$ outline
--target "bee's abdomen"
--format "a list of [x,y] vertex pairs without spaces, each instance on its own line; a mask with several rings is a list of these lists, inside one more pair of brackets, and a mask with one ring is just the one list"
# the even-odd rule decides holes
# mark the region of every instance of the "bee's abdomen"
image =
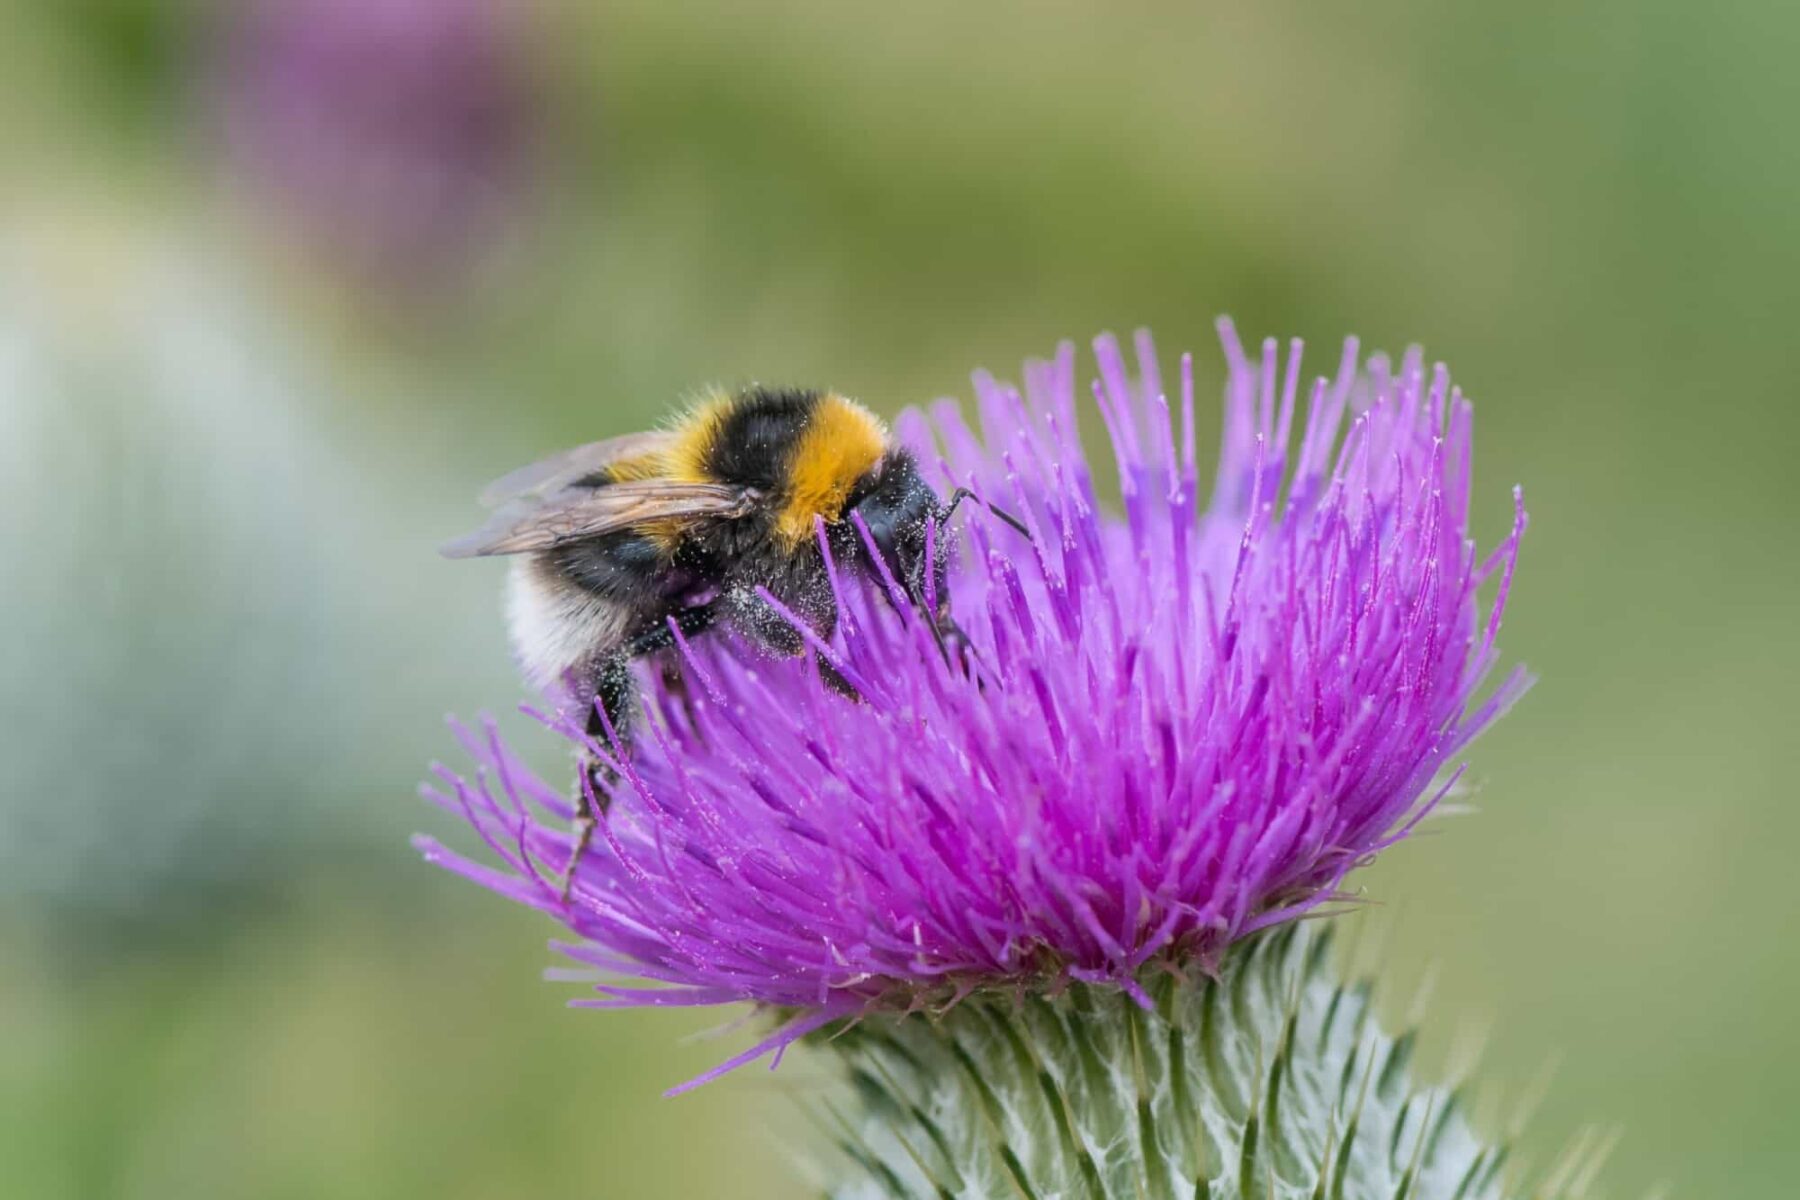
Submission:
[[554,686],[568,673],[586,671],[599,656],[626,637],[635,618],[631,606],[578,587],[546,556],[532,555],[515,559],[508,579],[507,613],[514,650],[527,677],[538,687]]
[[616,533],[605,536],[571,543],[548,552],[548,558],[555,569],[581,590],[611,599],[629,603],[668,590],[661,580],[672,567],[670,551],[666,544],[648,535],[637,533]]

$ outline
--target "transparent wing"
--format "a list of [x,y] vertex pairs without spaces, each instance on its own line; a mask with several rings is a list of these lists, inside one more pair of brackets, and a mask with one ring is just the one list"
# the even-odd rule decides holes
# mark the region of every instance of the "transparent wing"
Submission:
[[616,462],[638,458],[661,451],[673,441],[673,435],[665,431],[649,431],[596,441],[568,449],[512,471],[489,484],[480,494],[480,502],[488,508],[525,496],[548,496],[560,491],[581,478]]
[[503,555],[549,549],[565,543],[662,522],[678,522],[744,515],[754,498],[754,492],[725,485],[650,479],[616,483],[597,488],[569,488],[544,498],[519,498],[496,510],[479,530],[441,546],[441,553],[451,558]]

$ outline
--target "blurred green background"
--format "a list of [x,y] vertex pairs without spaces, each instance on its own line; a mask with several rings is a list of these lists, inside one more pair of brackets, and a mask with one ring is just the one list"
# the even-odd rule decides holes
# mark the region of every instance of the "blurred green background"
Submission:
[[1480,815],[1439,824],[1361,878],[1386,915],[1396,1006],[1435,963],[1434,1041],[1489,1028],[1488,1076],[1508,1096],[1560,1063],[1526,1145],[1542,1157],[1588,1124],[1622,1127],[1606,1193],[1789,1198],[1800,1175],[1800,1065],[1788,743],[1799,654],[1792,441],[1800,431],[1800,157],[1789,128],[1800,109],[1800,9],[1761,2],[1270,5],[626,0],[588,7],[516,0],[3,1],[0,12],[0,538],[5,671],[0,674],[0,1193],[10,1197],[784,1197],[800,1193],[783,1142],[806,1135],[786,1098],[818,1077],[803,1059],[665,1102],[657,1094],[743,1043],[683,1041],[717,1017],[573,1012],[540,980],[549,927],[417,862],[404,835],[449,824],[410,797],[430,758],[455,754],[439,714],[510,708],[518,696],[498,615],[498,566],[438,561],[432,547],[470,521],[476,484],[551,447],[645,425],[697,384],[754,378],[833,383],[890,412],[1072,338],[1146,325],[1218,380],[1210,320],[1229,311],[1248,335],[1302,334],[1321,369],[1348,331],[1381,348],[1423,342],[1477,399],[1481,530],[1496,535],[1520,480],[1534,518],[1504,642],[1543,682],[1474,755]]

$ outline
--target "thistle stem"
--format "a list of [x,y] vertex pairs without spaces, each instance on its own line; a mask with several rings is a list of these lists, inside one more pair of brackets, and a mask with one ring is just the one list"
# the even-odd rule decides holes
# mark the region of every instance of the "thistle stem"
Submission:
[[1228,954],[1216,979],[1166,973],[1145,982],[1155,1006],[1147,1010],[1116,988],[1075,984],[1056,995],[975,996],[935,1019],[920,1015],[868,1018],[828,1042],[848,1069],[849,1099],[833,1111],[832,1127],[846,1160],[834,1200],[917,1197],[1119,1200],[1270,1200],[1498,1200],[1516,1194],[1506,1176],[1507,1147],[1482,1142],[1464,1118],[1458,1092],[1413,1085],[1408,1067],[1415,1034],[1387,1035],[1377,1026],[1368,985],[1339,983],[1326,928],[1289,926],[1244,942]]

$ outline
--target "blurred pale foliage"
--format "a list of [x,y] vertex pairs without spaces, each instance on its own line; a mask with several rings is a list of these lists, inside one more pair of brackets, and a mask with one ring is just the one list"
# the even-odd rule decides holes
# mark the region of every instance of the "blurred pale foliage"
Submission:
[[1786,795],[1794,633],[1794,281],[1800,274],[1797,13],[1777,4],[1295,5],[664,2],[515,8],[536,114],[527,180],[480,269],[420,288],[346,265],[243,182],[222,151],[217,16],[198,0],[0,4],[0,552],[5,552],[4,793],[0,795],[0,1193],[25,1196],[785,1196],[796,1192],[775,1138],[799,1135],[782,1096],[808,1083],[804,1060],[665,1103],[656,1092],[721,1057],[722,1044],[677,1045],[695,1019],[562,1011],[564,989],[535,982],[546,928],[416,864],[402,834],[436,820],[409,795],[428,758],[450,751],[438,714],[509,708],[517,695],[497,614],[498,569],[436,560],[432,546],[470,521],[474,486],[542,449],[643,425],[697,384],[753,378],[835,383],[889,411],[1100,329],[1148,324],[1217,380],[1208,323],[1228,309],[1248,333],[1301,333],[1321,351],[1345,331],[1393,349],[1414,338],[1449,361],[1478,404],[1478,508],[1491,541],[1521,480],[1534,518],[1504,643],[1545,681],[1476,753],[1482,812],[1402,849],[1362,882],[1398,909],[1388,954],[1405,982],[1435,962],[1439,1051],[1463,1017],[1492,1024],[1492,1076],[1517,1091],[1559,1051],[1562,1067],[1535,1127],[1546,1140],[1593,1120],[1623,1125],[1612,1193],[1787,1197],[1800,1162],[1789,1128],[1800,1058],[1789,856],[1800,822]]

